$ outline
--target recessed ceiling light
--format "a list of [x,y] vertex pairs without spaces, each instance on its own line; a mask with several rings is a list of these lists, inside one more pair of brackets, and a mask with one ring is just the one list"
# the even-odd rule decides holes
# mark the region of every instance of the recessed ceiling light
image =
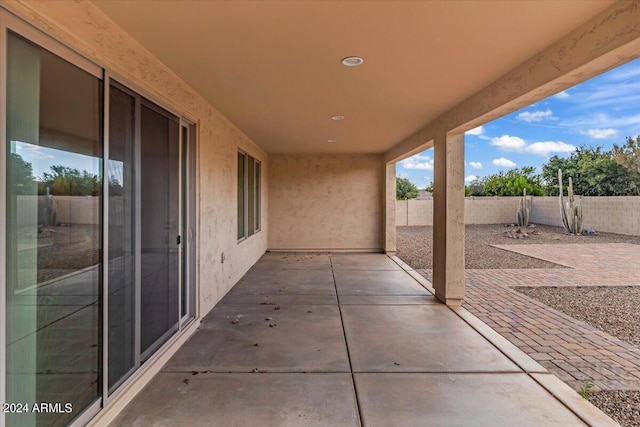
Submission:
[[350,56],[341,60],[342,64],[348,67],[353,67],[361,65],[364,61],[363,58],[355,56]]
[[335,143],[336,141],[336,139],[328,139],[327,142],[330,143]]
[[339,121],[344,119],[344,116],[340,115],[335,115],[331,117],[332,120]]

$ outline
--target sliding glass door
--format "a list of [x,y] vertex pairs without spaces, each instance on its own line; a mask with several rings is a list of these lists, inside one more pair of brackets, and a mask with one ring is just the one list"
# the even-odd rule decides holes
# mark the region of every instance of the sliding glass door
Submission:
[[163,111],[158,107],[145,102],[141,107],[141,185],[140,192],[142,221],[141,222],[141,351],[143,360],[178,329],[180,276],[179,267],[179,247],[181,243],[180,216],[180,163],[179,126],[178,119]]
[[[3,87],[0,93],[0,111],[4,111],[0,136],[0,295],[0,404],[14,404],[0,414],[0,426],[56,426],[89,419],[116,394],[144,363],[150,363],[155,353],[195,316],[196,290],[195,125],[165,109],[105,74],[101,68],[0,10],[0,75]],[[34,403],[46,403],[46,410],[34,411]]]
[[136,97],[123,88],[112,84],[109,88],[108,167],[108,296],[108,390],[112,390],[137,367],[136,333],[136,218],[135,214],[136,188],[135,144],[136,134]]
[[108,166],[108,278],[107,282],[108,330],[108,393],[109,395],[179,329],[181,323],[193,318],[195,303],[195,240],[194,235],[195,213],[193,184],[195,176],[195,127],[113,80],[109,80]]
[[33,405],[37,402],[63,403],[60,410],[35,413],[31,408],[26,412],[5,414],[8,426],[64,425],[101,396],[101,280],[102,132],[102,81],[97,77],[12,32],[7,32],[6,161],[6,282],[5,287],[6,309],[6,383],[5,402]]

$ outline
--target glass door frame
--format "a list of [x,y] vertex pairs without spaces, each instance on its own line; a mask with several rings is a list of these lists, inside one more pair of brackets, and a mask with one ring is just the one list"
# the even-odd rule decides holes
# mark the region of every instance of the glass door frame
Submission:
[[104,71],[104,104],[103,108],[104,114],[104,137],[103,182],[103,196],[105,201],[103,205],[103,256],[102,260],[103,266],[103,331],[109,331],[109,262],[109,206],[109,195],[110,127],[110,90],[112,85],[134,98],[134,178],[133,182],[134,188],[134,254],[135,258],[134,267],[134,365],[109,391],[109,333],[103,333],[103,379],[102,383],[103,399],[106,403],[114,392],[118,390],[141,366],[140,355],[140,286],[139,288],[141,270],[140,263],[140,225],[141,220],[140,205],[140,200],[137,196],[141,178],[140,171],[140,144],[135,142],[140,139],[140,114],[141,104],[140,96],[113,78],[110,72]]
[[[103,176],[108,177],[109,143],[109,92],[112,84],[135,99],[134,174],[134,192],[139,193],[141,186],[141,109],[143,105],[163,115],[169,114],[178,120],[179,128],[179,202],[179,231],[181,238],[180,251],[187,251],[186,264],[192,267],[186,273],[182,255],[179,259],[179,296],[177,300],[179,317],[176,329],[168,332],[169,338],[161,342],[145,360],[141,352],[141,233],[142,209],[140,196],[134,198],[135,236],[135,333],[134,367],[109,390],[108,377],[108,355],[109,343],[108,334],[103,334],[103,401],[102,408],[106,407],[128,389],[129,385],[137,380],[142,373],[140,368],[148,364],[153,364],[156,358],[160,356],[158,350],[170,345],[178,336],[180,332],[189,326],[199,315],[198,307],[197,254],[198,231],[197,216],[197,127],[195,122],[166,106],[152,95],[117,73],[105,70],[104,75],[104,145],[105,155],[103,165]],[[109,228],[108,203],[104,203],[103,237],[104,241],[103,266],[103,300],[103,327],[108,329],[108,295],[109,289],[108,244]],[[185,316],[181,316],[182,280],[187,280],[186,287],[190,293]],[[188,128],[188,139],[185,150],[183,150],[182,127]],[[106,202],[109,198],[108,181],[103,182],[103,195]],[[192,229],[191,235],[185,234],[185,229]],[[184,171],[184,164],[193,166]]]
[[[7,289],[7,248],[5,243],[7,238],[7,130],[7,46],[8,32],[11,31],[58,56],[101,80],[103,85],[103,147],[102,160],[103,186],[101,218],[102,222],[102,252],[100,279],[102,283],[100,319],[98,323],[102,337],[101,396],[83,410],[73,421],[72,425],[85,425],[102,410],[109,406],[147,371],[139,368],[145,365],[153,365],[163,354],[162,349],[169,347],[180,338],[180,332],[191,326],[199,316],[198,297],[199,292],[197,263],[198,239],[198,178],[197,155],[198,145],[196,121],[185,118],[185,114],[172,110],[154,96],[122,76],[110,71],[88,59],[15,15],[0,5],[0,83],[0,131],[0,205],[0,250],[0,403],[6,402],[7,335],[7,302],[5,297]],[[135,366],[109,392],[108,375],[108,329],[109,217],[109,181],[108,177],[109,143],[109,90],[112,82],[116,83],[118,88],[133,96],[136,100],[134,153],[135,161],[135,190],[139,191],[141,182],[140,159],[140,109],[144,99],[148,106],[160,108],[173,115],[179,121],[180,168],[179,175],[180,221],[181,249],[185,254],[184,258],[180,255],[180,280],[186,280],[187,297],[185,315],[182,315],[182,294],[176,302],[179,314],[176,330],[170,338],[159,345],[144,363],[140,361],[140,290],[141,286],[140,245],[141,201],[137,194],[134,200],[136,236],[135,247],[135,317]],[[182,134],[183,127],[187,128],[188,141],[183,145]],[[0,427],[5,427],[5,415],[0,412]],[[183,286],[180,282],[179,293]]]
[[[182,328],[197,316],[197,294],[195,285],[197,281],[197,201],[195,184],[197,180],[196,154],[197,148],[196,124],[181,116],[180,123],[180,196],[181,203],[180,216],[181,237],[182,241],[179,260],[180,264],[181,284],[179,292],[180,310],[180,324]],[[186,305],[184,315],[182,315],[182,303],[184,297]],[[182,294],[186,289],[186,297]],[[184,131],[186,131],[186,141]]]
[[[144,107],[164,117],[169,121],[173,121],[177,126],[178,137],[175,143],[178,147],[177,171],[178,181],[177,185],[178,191],[178,224],[176,236],[170,236],[169,242],[182,237],[182,208],[184,202],[182,198],[181,147],[181,122],[180,115],[172,112],[159,105],[156,101],[151,100],[142,95],[137,95],[140,100],[140,109]],[[154,354],[174,335],[180,331],[180,307],[181,299],[180,294],[182,286],[181,251],[183,246],[182,241],[177,245],[178,261],[178,269],[177,273],[178,279],[177,288],[178,292],[177,305],[177,318],[175,323],[159,337],[143,352],[141,347],[140,359],[143,364]],[[141,193],[142,183],[142,155],[141,151],[142,145],[142,111],[137,122],[136,138],[140,134],[140,138],[134,141],[137,158],[135,162],[136,168],[136,185],[138,185],[138,177],[140,177],[139,185],[136,189]],[[142,243],[142,197],[138,197],[136,201],[136,224],[137,230],[136,234],[137,242]],[[139,283],[136,279],[136,296],[140,295],[137,306],[140,310],[136,315],[136,327],[140,329],[140,340],[142,344],[141,311],[141,303],[142,277]],[[142,273],[142,250],[138,251],[138,246],[136,246],[136,254],[137,258],[136,267],[140,266],[139,272]]]
[[[0,138],[0,181],[0,243],[0,287],[0,403],[6,402],[6,375],[7,363],[6,359],[7,345],[6,326],[7,303],[6,299],[7,285],[7,250],[6,246],[7,238],[7,149],[8,145],[7,136],[7,75],[8,35],[10,31],[59,57],[100,80],[104,83],[102,67],[64,45],[54,38],[44,33],[5,9],[0,4],[0,83]],[[73,421],[71,425],[84,425],[98,413],[102,406],[104,396],[100,396],[92,403],[81,411]],[[5,414],[0,410],[0,427],[5,427]],[[104,332],[99,330],[100,335]]]

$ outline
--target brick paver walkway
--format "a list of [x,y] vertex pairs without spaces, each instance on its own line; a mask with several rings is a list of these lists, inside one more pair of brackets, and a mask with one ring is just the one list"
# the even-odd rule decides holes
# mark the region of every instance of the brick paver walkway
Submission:
[[570,268],[562,269],[547,269],[495,270],[493,277],[501,279],[500,284],[511,287],[518,286],[534,287],[539,286],[640,286],[640,245],[621,243],[612,244],[546,244],[524,245],[493,245],[496,247],[562,265]]
[[[508,288],[518,286],[640,286],[640,269],[637,264],[640,257],[640,245],[612,244],[559,245],[501,245],[500,248],[562,264],[570,268],[557,269],[466,270],[466,280],[467,290],[464,307],[572,387],[579,389],[587,378],[592,378],[597,388],[607,390],[640,390],[640,349]],[[427,279],[431,281],[431,270],[419,270]]]

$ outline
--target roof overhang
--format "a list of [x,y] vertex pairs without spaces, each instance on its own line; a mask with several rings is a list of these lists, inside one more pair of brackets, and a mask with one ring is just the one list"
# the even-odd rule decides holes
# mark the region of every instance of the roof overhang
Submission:
[[[95,4],[268,152],[330,152],[375,153],[387,152],[466,100],[471,98],[609,7],[613,1],[488,1],[300,2],[278,1],[261,2],[143,1],[94,0]],[[362,56],[365,62],[359,67],[344,67],[339,60],[350,55]],[[330,120],[337,113],[346,118],[340,121]]]

